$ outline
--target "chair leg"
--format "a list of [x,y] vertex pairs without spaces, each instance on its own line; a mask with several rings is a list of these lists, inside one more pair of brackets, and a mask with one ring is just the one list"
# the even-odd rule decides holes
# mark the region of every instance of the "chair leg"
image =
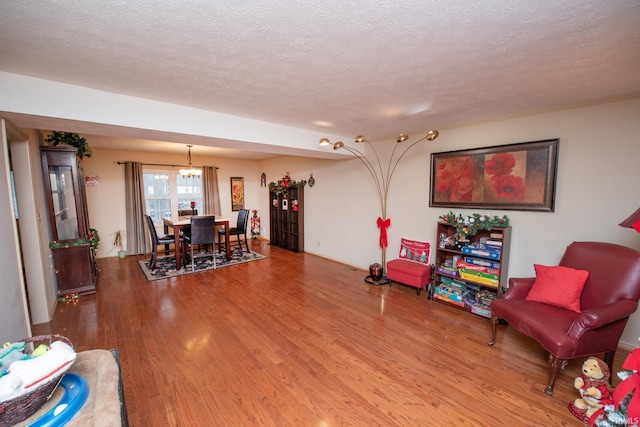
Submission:
[[555,381],[560,370],[560,369],[564,367],[567,361],[558,358],[550,354],[551,368],[549,382],[545,389],[545,393],[550,396],[553,394],[553,390]]
[[417,288],[417,294],[419,297],[422,288]]
[[[604,358],[605,363],[608,365],[610,373],[611,372],[613,372],[613,363],[616,350],[615,350],[605,353]],[[610,375],[609,378],[610,385],[612,385],[612,383],[613,375]]]
[[194,266],[194,258],[193,249],[193,245],[190,246],[191,250],[191,267],[193,273],[195,271]]
[[250,253],[250,249],[249,249],[247,237],[247,233],[245,232],[244,238],[246,249],[247,249],[247,253]]
[[222,252],[223,251],[223,247],[222,236],[221,234],[218,234],[218,252]]
[[157,259],[156,253],[155,250],[152,250],[150,264],[149,263],[149,268],[151,269],[155,268],[156,259]]

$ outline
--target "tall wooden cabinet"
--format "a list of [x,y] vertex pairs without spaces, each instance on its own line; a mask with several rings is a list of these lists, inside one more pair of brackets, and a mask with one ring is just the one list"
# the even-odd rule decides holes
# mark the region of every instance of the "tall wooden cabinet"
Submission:
[[488,230],[479,230],[474,236],[470,236],[468,242],[459,242],[455,240],[456,228],[446,222],[439,222],[437,226],[437,235],[439,240],[436,246],[435,257],[434,285],[430,290],[431,296],[434,300],[446,303],[485,317],[489,317],[490,313],[489,307],[492,300],[501,297],[503,292],[508,287],[508,267],[511,233],[511,227],[499,228],[492,228]]
[[270,244],[276,246],[296,252],[304,252],[304,184],[290,185],[285,194],[274,191],[270,191],[271,206],[270,207]]
[[57,146],[55,147],[41,147],[41,159],[43,171],[45,196],[48,208],[48,212],[52,242],[51,249],[54,261],[59,295],[64,295],[73,293],[86,294],[95,292],[98,272],[95,251],[90,243],[84,242],[90,238],[90,231],[82,165],[77,155],[77,149],[73,147]]

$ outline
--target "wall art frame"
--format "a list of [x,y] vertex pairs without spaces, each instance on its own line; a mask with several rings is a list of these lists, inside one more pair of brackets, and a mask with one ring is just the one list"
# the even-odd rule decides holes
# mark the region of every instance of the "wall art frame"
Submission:
[[465,208],[480,208],[502,210],[515,210],[549,212],[554,212],[559,139],[543,140],[480,148],[435,153],[431,153],[431,166],[429,206],[434,207]]
[[244,190],[244,177],[230,177],[231,193],[231,199],[232,211],[238,211],[244,208],[245,203]]

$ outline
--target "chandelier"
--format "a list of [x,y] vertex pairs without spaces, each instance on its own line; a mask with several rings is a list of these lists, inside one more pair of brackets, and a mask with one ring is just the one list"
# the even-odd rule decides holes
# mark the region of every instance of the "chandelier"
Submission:
[[180,169],[180,172],[179,170],[180,175],[186,178],[199,177],[202,175],[202,170],[193,168],[192,164],[190,148],[194,145],[187,145],[188,149],[188,155],[187,157],[189,169]]
[[387,229],[390,225],[390,220],[387,216],[387,199],[389,187],[393,174],[399,162],[409,149],[416,145],[419,142],[424,140],[433,141],[438,137],[439,133],[437,130],[429,130],[426,135],[405,148],[400,154],[396,156],[396,150],[399,145],[409,139],[408,135],[403,133],[399,134],[390,157],[385,171],[379,156],[374,146],[362,135],[356,137],[354,142],[359,143],[367,144],[371,149],[375,158],[375,163],[372,163],[363,153],[356,149],[345,145],[341,140],[332,144],[328,138],[321,138],[319,142],[322,146],[332,145],[334,150],[343,149],[348,151],[360,160],[365,166],[373,179],[377,189],[382,215],[377,220],[377,225],[380,230],[380,235],[379,242],[382,253],[382,267],[386,265]]

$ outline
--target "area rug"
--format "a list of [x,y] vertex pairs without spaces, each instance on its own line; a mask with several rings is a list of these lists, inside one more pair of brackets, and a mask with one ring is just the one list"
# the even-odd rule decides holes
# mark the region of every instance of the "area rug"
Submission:
[[[151,281],[167,278],[210,270],[214,268],[212,257],[210,256],[195,258],[195,267],[193,272],[190,261],[179,270],[176,270],[175,256],[159,257],[153,270],[149,268],[150,259],[138,261],[141,268],[147,279]],[[228,261],[224,254],[216,254],[216,260],[217,268],[222,268],[243,263],[264,259],[268,257],[256,252],[245,253],[247,252],[232,251],[232,258]]]

